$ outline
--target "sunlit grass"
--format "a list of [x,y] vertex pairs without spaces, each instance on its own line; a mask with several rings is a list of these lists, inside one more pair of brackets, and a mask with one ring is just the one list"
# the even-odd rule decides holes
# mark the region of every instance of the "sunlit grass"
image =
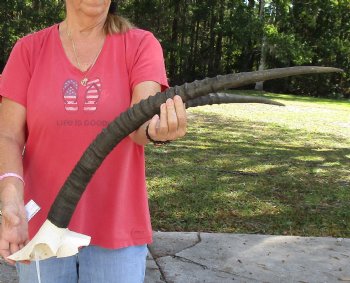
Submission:
[[271,97],[286,104],[286,107],[252,104],[221,105],[201,107],[189,110],[189,127],[187,137],[161,148],[150,146],[146,147],[148,184],[153,225],[154,230],[179,231],[204,231],[254,233],[350,237],[350,103],[345,101],[338,102],[324,99],[303,98],[286,95],[263,93],[267,97]]

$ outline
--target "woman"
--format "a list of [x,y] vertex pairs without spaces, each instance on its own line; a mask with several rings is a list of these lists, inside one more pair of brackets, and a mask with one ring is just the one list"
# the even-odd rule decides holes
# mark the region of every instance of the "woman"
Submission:
[[[114,15],[115,4],[108,0],[66,0],[66,17],[63,22],[23,38],[16,43],[3,73],[0,89],[2,100],[0,111],[0,194],[3,218],[0,234],[0,255],[5,258],[21,248],[33,237],[46,218],[49,208],[60,188],[83,152],[103,127],[133,104],[168,87],[161,46],[151,33],[134,28],[125,20]],[[144,155],[143,146],[151,140],[158,142],[176,139],[186,134],[186,112],[181,98],[177,96],[161,106],[161,112],[121,142],[105,160],[94,176],[80,202],[70,223],[69,229],[92,237],[90,246],[81,249],[76,256],[61,259],[53,258],[40,262],[40,276],[42,282],[109,282],[142,282],[144,277],[147,246],[152,236],[145,184]],[[35,264],[16,263],[21,282],[38,282]],[[32,200],[41,208],[28,223],[24,204]],[[24,143],[26,147],[22,158]]]

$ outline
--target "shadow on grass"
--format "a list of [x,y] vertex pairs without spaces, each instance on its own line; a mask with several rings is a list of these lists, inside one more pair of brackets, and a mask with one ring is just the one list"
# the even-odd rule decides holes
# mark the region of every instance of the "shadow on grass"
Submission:
[[[165,147],[157,148],[150,146],[146,148],[147,171],[153,227],[155,230],[254,233],[323,236],[350,237],[350,148],[345,146],[347,141],[335,136],[316,133],[312,134],[297,130],[288,130],[262,123],[251,123],[229,119],[224,119],[220,116],[196,114],[191,120],[189,131],[186,137]],[[335,139],[338,143],[338,147],[331,146]],[[342,141],[345,147],[339,146]]]

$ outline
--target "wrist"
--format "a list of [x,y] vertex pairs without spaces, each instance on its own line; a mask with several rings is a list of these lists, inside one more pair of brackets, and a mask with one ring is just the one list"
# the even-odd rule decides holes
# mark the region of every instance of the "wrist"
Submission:
[[19,180],[23,183],[23,185],[25,184],[24,180],[22,176],[16,173],[10,172],[6,173],[5,173],[1,175],[0,176],[0,181],[1,181],[7,178],[15,178]]
[[2,182],[0,186],[0,201],[2,204],[10,202],[23,202],[23,183],[20,181],[15,179],[15,180],[11,181],[10,179],[2,181]]

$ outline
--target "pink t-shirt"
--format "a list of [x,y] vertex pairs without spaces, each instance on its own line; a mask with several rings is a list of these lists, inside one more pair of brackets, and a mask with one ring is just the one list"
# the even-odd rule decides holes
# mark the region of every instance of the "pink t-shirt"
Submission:
[[[87,76],[89,80],[86,86],[81,85],[83,74],[68,61],[59,37],[58,24],[46,29],[27,36],[17,42],[12,52],[2,75],[0,86],[0,95],[22,104],[27,109],[27,134],[26,147],[23,159],[25,186],[25,201],[34,200],[42,209],[29,221],[29,233],[31,239],[45,220],[51,205],[64,182],[84,151],[100,131],[111,121],[130,106],[133,87],[143,81],[155,81],[161,84],[163,89],[168,87],[162,50],[160,44],[150,32],[138,29],[133,29],[123,34],[115,34],[107,37],[103,48],[95,64]],[[144,148],[136,144],[129,138],[125,138],[107,157],[94,175],[77,207],[69,226],[70,230],[92,236],[91,244],[109,248],[116,248],[151,243],[152,234],[145,181]]]

